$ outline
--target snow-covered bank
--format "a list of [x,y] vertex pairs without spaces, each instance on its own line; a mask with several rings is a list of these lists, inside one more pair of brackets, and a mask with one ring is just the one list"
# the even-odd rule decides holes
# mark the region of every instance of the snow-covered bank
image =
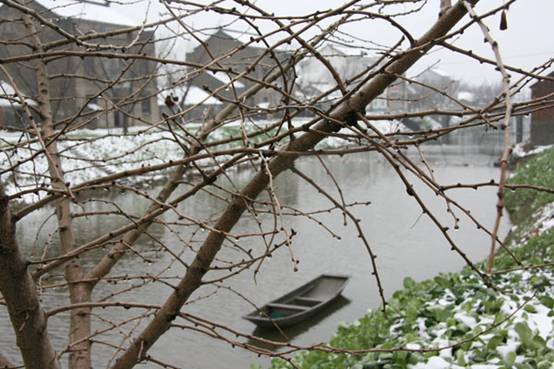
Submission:
[[516,158],[517,159],[519,159],[535,155],[540,154],[552,148],[553,145],[550,145],[538,146],[530,150],[526,150],[525,146],[527,145],[523,143],[518,143],[520,144],[515,145],[513,150],[512,151],[512,156]]
[[[516,225],[506,243],[516,258],[500,251],[495,260],[495,271],[489,278],[491,287],[469,267],[458,273],[442,274],[431,280],[416,282],[408,278],[404,281],[404,289],[396,292],[388,302],[386,315],[382,310],[372,311],[353,323],[340,326],[328,346],[335,352],[309,351],[297,355],[292,359],[293,365],[283,360],[274,360],[272,369],[296,368],[307,369],[464,369],[554,369],[554,195],[547,192],[540,193],[519,190],[507,193],[507,204]],[[529,161],[509,180],[513,183],[525,183],[554,189],[554,149],[549,149]],[[348,354],[347,350],[355,350],[357,354]]]
[[[380,311],[371,312],[351,324],[340,326],[330,345],[335,348],[351,350],[362,350],[367,349],[368,353],[355,355],[312,352],[299,355],[293,360],[299,368],[349,368],[353,369],[376,368],[445,369],[484,369],[533,368],[550,369],[554,367],[554,312],[553,286],[554,276],[553,270],[517,270],[492,277],[492,279],[499,292],[489,289],[478,276],[467,270],[461,273],[441,275],[432,280],[419,283],[407,279],[403,290],[397,292],[389,302],[387,317]],[[274,361],[273,368],[291,368],[283,361]],[[388,353],[371,352],[371,350],[391,349]]]
[[[126,135],[119,129],[78,130],[63,136],[58,142],[66,181],[74,185],[111,174],[170,162],[181,159],[186,155],[182,146],[188,146],[194,140],[180,129],[174,129],[173,133],[166,129],[139,127],[132,127]],[[1,178],[7,188],[8,194],[13,194],[26,190],[49,185],[47,161],[41,145],[35,137],[15,132],[0,131],[0,151],[2,158],[0,169],[4,173]],[[212,144],[226,139],[237,138],[232,142],[210,147],[210,152],[225,149],[240,147],[243,143],[240,135],[244,132],[250,134],[268,126],[272,122],[266,121],[250,122],[242,123],[237,121],[228,123],[223,127],[211,133],[208,141]],[[146,182],[163,178],[167,170],[147,173],[126,178],[126,182],[135,183]],[[385,134],[406,129],[399,122],[377,121],[374,126]],[[201,167],[210,167],[229,158],[228,156],[220,156],[216,159],[207,157],[195,163]],[[349,144],[345,139],[333,137],[322,143],[322,147],[339,147]],[[275,133],[276,129],[248,139],[251,146],[255,146]],[[35,201],[41,194],[25,194],[20,200],[27,202]],[[189,134],[194,134],[200,128],[200,124],[187,124],[186,129]],[[293,125],[298,126],[308,122],[308,118],[295,120]]]
[[[73,185],[117,172],[161,163],[182,158],[182,151],[169,132],[158,132],[148,133],[133,132],[128,135],[124,135],[103,130],[74,132],[58,142],[58,146],[61,156],[66,181]],[[28,142],[24,136],[11,132],[1,132],[0,136],[2,141],[2,170],[13,169],[7,172],[1,179],[7,184],[7,192],[11,194],[31,188],[49,184],[47,160],[41,149],[40,143],[35,140]],[[26,201],[36,200],[37,195],[28,195],[22,198]],[[144,177],[138,176],[132,179],[138,181],[144,180]]]

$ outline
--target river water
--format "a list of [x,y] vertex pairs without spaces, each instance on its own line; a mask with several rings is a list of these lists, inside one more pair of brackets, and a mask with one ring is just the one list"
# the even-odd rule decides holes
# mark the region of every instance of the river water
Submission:
[[[371,274],[370,259],[351,222],[344,226],[342,213],[335,212],[313,215],[342,239],[338,240],[312,220],[297,216],[284,216],[284,226],[296,230],[292,251],[299,264],[295,273],[289,249],[283,247],[264,263],[255,279],[251,269],[227,279],[219,289],[208,287],[199,290],[183,311],[209,319],[241,332],[306,345],[329,340],[339,323],[352,321],[381,304],[376,286]],[[402,286],[403,279],[408,276],[418,280],[429,278],[440,272],[459,270],[464,264],[463,259],[452,251],[441,233],[421,211],[390,166],[374,153],[323,159],[342,189],[346,203],[370,201],[370,205],[353,207],[352,211],[361,221],[361,226],[376,254],[379,271],[387,297]],[[337,303],[308,321],[284,331],[286,338],[280,333],[259,329],[240,317],[252,310],[251,302],[262,305],[322,273],[350,274],[352,278]],[[176,328],[164,336],[151,351],[154,357],[177,367],[190,369],[247,368],[254,361],[266,366],[269,360],[192,330]],[[192,256],[191,247],[196,248],[204,236],[204,232],[194,233],[186,227],[179,227],[178,233],[160,225],[151,227],[151,238],[144,238],[135,248],[142,256],[128,256],[121,261],[111,275],[142,275],[162,273],[171,284],[177,281],[168,277],[182,275],[184,268],[166,253],[158,251],[160,242],[189,261]],[[442,184],[483,182],[498,178],[498,170],[491,165],[497,158],[470,149],[437,145],[424,148],[425,157],[435,170],[435,177]],[[285,173],[275,181],[275,192],[281,204],[306,212],[332,207],[330,202],[306,183],[291,173]],[[94,297],[161,305],[170,292],[170,288],[161,284],[141,286],[141,280],[99,284]],[[41,253],[54,227],[51,208],[32,213],[18,225],[18,239],[28,252]],[[477,190],[453,190],[448,193],[466,207],[484,226],[491,227],[494,221],[496,196],[494,187]],[[491,241],[487,235],[459,212],[460,229],[448,233],[471,259],[477,262],[486,256]],[[124,342],[124,332],[135,327],[143,327],[147,319],[129,322],[116,334],[100,337],[105,342],[94,344],[95,369],[105,367],[113,359],[114,348]],[[148,204],[129,193],[109,193],[82,204],[89,211],[99,211],[110,208],[115,201],[126,210],[139,214]],[[127,221],[116,216],[77,218],[77,236],[79,244]],[[182,213],[197,218],[213,219],[225,205],[215,194],[201,193],[195,200],[182,205],[179,209]],[[296,166],[333,195],[337,194],[335,185],[315,158],[302,158]],[[95,328],[100,329],[140,313],[139,310],[95,309]],[[452,216],[447,213],[445,202],[415,181],[413,186],[440,219],[452,228]],[[5,310],[0,310],[0,351],[16,361],[17,357],[10,325]],[[63,349],[67,335],[67,315],[61,314],[50,319],[49,329],[58,350]],[[64,304],[65,288],[44,290],[42,303],[48,308]],[[253,217],[245,217],[235,230],[235,234],[257,232],[258,223]],[[241,252],[226,246],[218,256],[220,265],[227,260],[241,260]],[[232,172],[231,178],[236,186],[246,183],[251,171]],[[241,246],[258,250],[263,246],[260,239],[246,237],[241,240]],[[261,227],[270,228],[274,218],[261,215]],[[503,238],[509,227],[509,221],[504,216],[500,234]],[[100,252],[92,252],[84,262],[90,264],[98,259]],[[121,296],[110,297],[115,291],[130,290]],[[168,213],[164,220],[175,220],[176,216]],[[52,275],[46,282],[51,283],[60,278]],[[53,239],[50,248],[55,251],[57,242]],[[151,363],[141,367],[160,367]],[[410,152],[411,156],[417,160],[416,152]]]

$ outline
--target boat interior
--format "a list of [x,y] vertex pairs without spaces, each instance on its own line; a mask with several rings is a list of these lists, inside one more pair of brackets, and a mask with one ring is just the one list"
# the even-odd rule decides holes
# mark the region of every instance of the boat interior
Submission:
[[258,311],[257,315],[274,319],[281,318],[309,310],[315,306],[333,297],[345,282],[344,278],[323,277],[307,286],[300,291],[296,291],[292,296],[288,295],[266,305]]

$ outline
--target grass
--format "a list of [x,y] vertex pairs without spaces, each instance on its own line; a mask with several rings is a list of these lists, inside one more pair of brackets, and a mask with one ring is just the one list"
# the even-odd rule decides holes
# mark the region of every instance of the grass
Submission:
[[[528,189],[518,189],[518,190],[506,192],[506,207],[510,214],[513,223],[517,225],[526,225],[539,208],[554,201],[554,194],[550,194],[545,192],[539,192]],[[554,188],[554,147],[536,156],[525,162],[508,181],[509,184],[529,184],[547,187]]]

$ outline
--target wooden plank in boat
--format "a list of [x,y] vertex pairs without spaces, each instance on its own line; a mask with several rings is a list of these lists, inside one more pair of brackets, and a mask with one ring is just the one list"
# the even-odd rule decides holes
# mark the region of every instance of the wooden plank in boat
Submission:
[[283,309],[300,310],[302,311],[311,309],[310,308],[310,307],[295,305],[286,304],[280,303],[268,303],[266,306],[273,308]]
[[300,296],[299,296],[294,299],[295,300],[301,302],[316,303],[321,303],[322,301],[323,300],[308,297]]

